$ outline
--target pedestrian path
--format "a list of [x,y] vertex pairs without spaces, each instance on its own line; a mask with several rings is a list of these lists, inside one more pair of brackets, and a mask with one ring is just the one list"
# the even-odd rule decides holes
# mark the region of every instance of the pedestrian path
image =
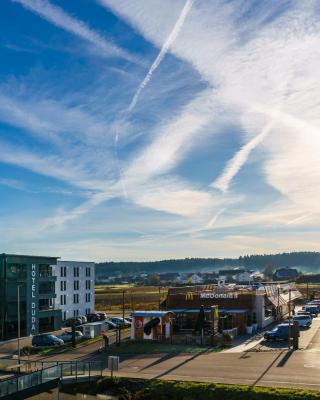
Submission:
[[260,343],[263,339],[263,337],[265,330],[260,332],[259,332],[252,336],[247,335],[245,336],[238,337],[233,341],[234,345],[233,347],[224,351],[226,353],[238,353],[245,352],[253,348]]

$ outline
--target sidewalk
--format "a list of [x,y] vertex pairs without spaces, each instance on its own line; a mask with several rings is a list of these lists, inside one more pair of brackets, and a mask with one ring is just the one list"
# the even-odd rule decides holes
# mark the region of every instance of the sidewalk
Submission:
[[263,338],[265,332],[271,328],[269,328],[256,333],[256,334],[252,336],[248,335],[242,336],[237,337],[233,342],[235,344],[230,349],[224,350],[224,353],[238,353],[245,352],[251,349],[261,342]]

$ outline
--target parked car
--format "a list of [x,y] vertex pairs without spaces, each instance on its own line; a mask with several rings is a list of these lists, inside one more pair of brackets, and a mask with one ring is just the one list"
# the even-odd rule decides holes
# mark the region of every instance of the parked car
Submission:
[[[287,340],[288,338],[289,333],[288,331],[289,323],[283,323],[278,325],[273,329],[269,331],[267,331],[264,335],[264,339],[268,341],[277,340]],[[290,332],[290,336],[294,338],[294,332],[293,325],[294,324],[290,323],[290,328],[291,326]]]
[[110,320],[106,320],[108,321],[105,321],[105,323],[108,327],[109,330],[116,329],[117,327],[117,325],[111,321]]
[[124,318],[124,319],[121,317],[113,317],[108,320],[110,321],[117,325],[118,326],[124,327],[128,327],[131,326],[131,323],[127,320]]
[[297,315],[308,315],[312,318],[311,319],[313,318],[313,314],[311,312],[303,310],[299,310],[296,314]]
[[[62,339],[65,343],[73,341],[72,340],[72,333],[71,331],[67,331],[57,336],[58,338]],[[75,333],[75,338],[76,340],[80,340],[83,336],[83,333],[80,331],[76,330]]]
[[311,312],[311,313],[313,317],[317,317],[318,315],[318,309],[317,305],[306,305],[301,308],[305,311]]
[[132,317],[125,317],[125,319],[131,323],[132,323]]
[[96,313],[99,317],[101,321],[104,320],[108,319],[107,318],[107,314],[103,312],[99,312],[97,313]]
[[320,303],[319,303],[315,301],[312,301],[306,304],[308,305],[305,306],[316,306],[319,314],[320,312]]
[[293,321],[297,320],[299,324],[299,328],[308,328],[311,326],[312,320],[311,316],[309,315],[304,314],[300,314],[298,315],[294,315],[292,318]]
[[49,334],[43,334],[41,335],[36,335],[32,337],[32,346],[36,347],[47,346],[60,346],[64,344],[64,341],[56,336]]
[[66,320],[65,321],[64,325],[67,327],[77,326],[82,324],[82,318],[80,317],[72,317],[74,318],[70,318]]
[[87,317],[85,316],[80,316],[80,317],[82,321],[82,323],[87,323]]
[[101,320],[100,317],[97,313],[89,313],[91,314],[87,314],[87,322],[96,322]]

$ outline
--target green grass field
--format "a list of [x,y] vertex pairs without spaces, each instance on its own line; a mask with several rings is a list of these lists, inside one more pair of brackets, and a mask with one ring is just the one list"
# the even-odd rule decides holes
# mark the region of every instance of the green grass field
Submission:
[[209,353],[214,352],[221,351],[221,348],[216,348],[204,346],[186,345],[176,345],[168,343],[142,342],[124,342],[119,347],[113,346],[108,350],[107,355],[129,355],[152,354],[178,354],[189,353],[193,354],[200,353]]

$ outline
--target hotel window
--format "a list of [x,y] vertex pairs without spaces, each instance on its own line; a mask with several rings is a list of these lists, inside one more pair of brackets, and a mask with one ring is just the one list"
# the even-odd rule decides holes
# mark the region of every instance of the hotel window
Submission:
[[66,311],[63,311],[62,314],[62,319],[65,320],[66,320]]
[[91,288],[91,281],[90,280],[86,280],[86,290],[90,290]]
[[85,311],[86,315],[90,314],[91,313],[91,309],[90,308],[86,308]]
[[79,290],[79,282],[80,281],[76,280],[74,282],[74,290]]
[[60,290],[62,291],[66,291],[66,281],[60,281]]
[[86,267],[86,277],[90,277],[91,275],[91,271],[90,267]]
[[91,298],[91,293],[86,293],[86,302],[90,302]]
[[66,295],[64,294],[65,295],[60,295],[60,304],[62,305],[66,305]]
[[61,266],[60,269],[60,276],[62,277],[66,277],[67,276],[66,273],[66,266]]
[[74,310],[73,312],[73,316],[76,317],[79,315],[79,310]]
[[74,277],[79,277],[79,267],[74,267]]
[[74,303],[77,304],[79,303],[79,294],[77,293],[75,294],[74,295]]

